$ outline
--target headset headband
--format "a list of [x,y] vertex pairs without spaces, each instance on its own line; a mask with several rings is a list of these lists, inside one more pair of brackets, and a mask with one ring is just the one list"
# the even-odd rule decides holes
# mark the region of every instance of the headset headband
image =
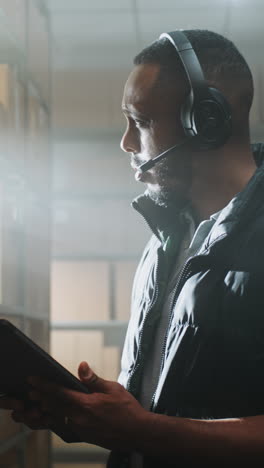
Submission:
[[177,31],[167,32],[161,34],[158,39],[167,38],[175,48],[182,63],[184,67],[191,89],[191,93],[193,94],[193,98],[198,101],[207,98],[208,94],[208,89],[201,66],[197,57],[190,42],[186,36],[182,31],[178,30]]

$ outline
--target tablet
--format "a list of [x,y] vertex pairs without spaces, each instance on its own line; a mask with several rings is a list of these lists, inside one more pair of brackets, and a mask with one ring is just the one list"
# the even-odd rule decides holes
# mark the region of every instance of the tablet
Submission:
[[85,385],[34,342],[7,320],[0,319],[0,394],[19,399],[27,400],[27,395],[31,387],[27,382],[28,377],[33,376],[39,376],[49,381],[70,389],[85,393],[89,393]]

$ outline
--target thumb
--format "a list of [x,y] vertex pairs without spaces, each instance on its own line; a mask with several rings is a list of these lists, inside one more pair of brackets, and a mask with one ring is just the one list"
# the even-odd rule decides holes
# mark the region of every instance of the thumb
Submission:
[[78,374],[80,379],[87,387],[91,392],[96,392],[107,393],[108,390],[109,392],[109,382],[97,376],[89,366],[87,362],[84,361],[80,363],[78,370]]

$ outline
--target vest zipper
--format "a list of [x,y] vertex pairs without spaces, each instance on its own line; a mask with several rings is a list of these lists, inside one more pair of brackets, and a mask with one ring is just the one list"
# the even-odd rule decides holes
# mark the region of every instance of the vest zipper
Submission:
[[[190,266],[191,260],[195,257],[193,256],[187,260],[182,268],[182,269],[179,275],[178,280],[175,287],[169,310],[170,310],[167,330],[165,336],[162,349],[162,354],[160,367],[159,376],[159,378],[161,374],[163,369],[165,358],[165,353],[167,342],[167,340],[172,320],[173,316],[173,310],[178,298],[181,291],[180,284],[183,280],[184,276],[188,270]],[[154,403],[155,398],[157,390],[157,386],[156,389],[151,400],[150,409],[150,411],[153,411]]]
[[[127,382],[127,390],[130,391],[130,384],[133,377],[139,368],[141,363],[141,355],[142,341],[142,337],[144,330],[145,323],[151,311],[155,306],[156,305],[159,293],[159,286],[157,281],[154,291],[153,300],[145,314],[139,336],[138,352],[137,359],[136,358],[137,363],[134,367],[133,372],[130,376]],[[160,257],[160,251],[158,251],[157,260],[155,267],[155,272],[154,277],[157,277],[158,267],[159,269]]]

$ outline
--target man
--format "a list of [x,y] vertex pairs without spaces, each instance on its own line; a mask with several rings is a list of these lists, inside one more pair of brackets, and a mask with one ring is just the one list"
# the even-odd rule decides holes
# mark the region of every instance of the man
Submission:
[[[154,234],[145,250],[135,278],[132,312],[123,355],[120,383],[106,381],[95,375],[85,362],[80,364],[78,375],[92,393],[87,395],[60,388],[36,378],[30,379],[34,388],[29,397],[41,402],[41,409],[25,410],[21,403],[8,400],[2,401],[2,407],[13,408],[13,418],[34,428],[53,427],[68,441],[79,440],[99,445],[113,450],[108,467],[146,467],[195,466],[200,462],[205,466],[232,466],[243,461],[253,466],[262,466],[264,459],[264,338],[264,303],[263,284],[264,256],[262,246],[264,231],[264,169],[260,166],[257,170],[249,139],[248,115],[253,95],[252,77],[247,64],[232,43],[217,34],[205,31],[185,31],[197,55],[209,86],[217,89],[225,96],[231,109],[232,131],[227,140],[213,149],[199,150],[190,141],[145,172],[139,167],[167,149],[186,140],[182,123],[181,112],[190,90],[190,83],[174,48],[166,38],[156,42],[136,57],[134,67],[125,86],[122,107],[127,120],[127,128],[121,143],[122,148],[130,155],[136,178],[147,185],[147,192],[134,202],[134,206],[145,218]],[[260,146],[254,154],[259,163],[262,157]]]

